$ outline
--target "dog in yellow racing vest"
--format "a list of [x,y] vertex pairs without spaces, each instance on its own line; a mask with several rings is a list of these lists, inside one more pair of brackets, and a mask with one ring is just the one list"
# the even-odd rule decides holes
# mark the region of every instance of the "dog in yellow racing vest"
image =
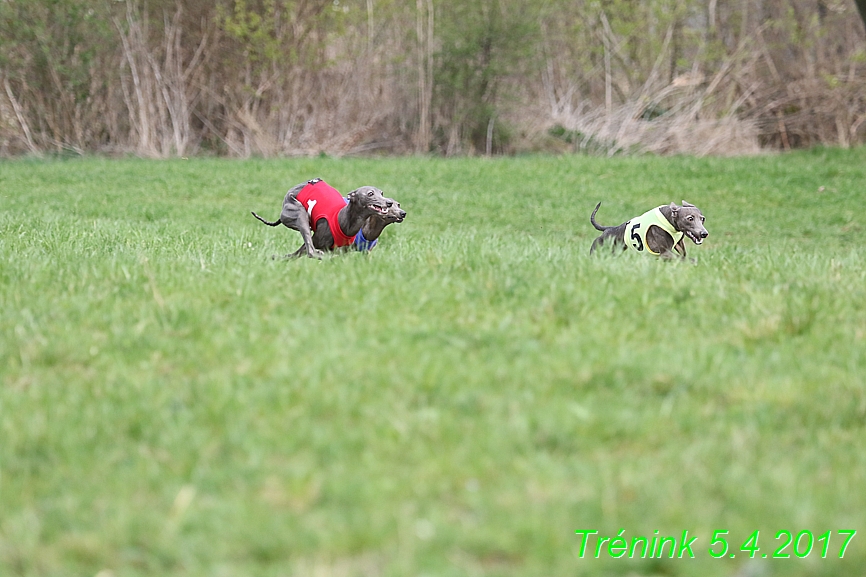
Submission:
[[683,201],[683,206],[678,206],[674,203],[657,207],[618,226],[610,227],[599,225],[594,218],[602,202],[598,203],[591,215],[590,221],[597,230],[602,231],[602,235],[595,239],[590,250],[591,255],[608,242],[614,252],[619,248],[623,251],[632,249],[640,253],[646,253],[665,258],[686,257],[686,251],[683,239],[687,237],[699,246],[709,234],[704,225],[705,217],[696,206]]

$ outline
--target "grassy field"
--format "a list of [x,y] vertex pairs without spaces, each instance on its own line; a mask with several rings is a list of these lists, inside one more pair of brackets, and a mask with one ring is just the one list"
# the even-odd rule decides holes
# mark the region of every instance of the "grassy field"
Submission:
[[[735,159],[539,157],[505,159],[65,160],[0,161],[0,577],[478,576],[698,575],[702,576],[866,575],[866,275],[866,148]],[[285,189],[316,175],[345,192],[364,184],[376,184],[408,210],[406,222],[388,227],[374,253],[292,261],[271,260],[300,246],[299,233],[262,226],[248,212],[276,218]],[[687,245],[697,264],[668,263],[645,257],[590,258],[590,211],[602,199],[599,222],[615,225],[655,205],[684,199],[703,208],[711,235],[702,246]],[[606,543],[595,559],[595,535],[581,559],[578,530],[597,530],[601,536],[694,536],[693,559],[613,559]],[[725,531],[730,550],[717,560],[708,551],[715,531]],[[756,559],[740,548],[759,529]],[[844,530],[858,530],[840,560]]]

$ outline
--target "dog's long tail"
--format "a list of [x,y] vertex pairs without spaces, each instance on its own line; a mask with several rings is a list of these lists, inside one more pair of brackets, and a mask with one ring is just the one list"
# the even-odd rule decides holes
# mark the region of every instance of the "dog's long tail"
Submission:
[[271,222],[268,221],[264,219],[258,215],[254,212],[251,211],[252,215],[265,224],[269,226],[274,227],[280,225],[281,223],[279,219],[277,221]]
[[596,229],[603,232],[608,229],[613,227],[608,227],[600,225],[595,221],[595,216],[602,202],[599,202],[592,213],[590,218],[591,222]]

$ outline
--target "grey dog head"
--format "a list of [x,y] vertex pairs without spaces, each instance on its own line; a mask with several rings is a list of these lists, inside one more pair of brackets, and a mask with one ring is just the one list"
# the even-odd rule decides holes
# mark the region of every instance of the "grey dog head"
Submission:
[[709,234],[704,225],[705,218],[701,211],[695,206],[683,200],[683,205],[681,208],[672,202],[669,206],[675,228],[693,241],[696,245],[700,245]]
[[400,203],[393,199],[386,197],[387,211],[384,215],[379,216],[383,221],[389,224],[402,222],[406,216],[406,211],[401,208]]
[[381,215],[387,214],[389,206],[388,202],[392,199],[386,199],[380,189],[370,186],[363,186],[348,193],[347,197],[350,204],[354,204],[364,209],[372,214]]

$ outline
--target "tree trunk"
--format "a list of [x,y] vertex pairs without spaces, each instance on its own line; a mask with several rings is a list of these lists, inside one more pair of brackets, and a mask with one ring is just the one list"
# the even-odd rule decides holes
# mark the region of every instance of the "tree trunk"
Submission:
[[866,27],[866,0],[855,0],[856,5],[858,9],[860,16],[864,24],[864,27]]

